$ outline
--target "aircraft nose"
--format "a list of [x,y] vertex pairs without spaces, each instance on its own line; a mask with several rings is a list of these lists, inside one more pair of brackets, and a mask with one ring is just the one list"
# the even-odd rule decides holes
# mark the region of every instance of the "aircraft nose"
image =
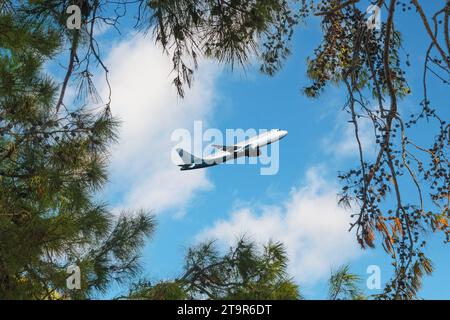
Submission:
[[281,138],[285,137],[288,133],[288,131],[284,130],[280,130],[280,138]]

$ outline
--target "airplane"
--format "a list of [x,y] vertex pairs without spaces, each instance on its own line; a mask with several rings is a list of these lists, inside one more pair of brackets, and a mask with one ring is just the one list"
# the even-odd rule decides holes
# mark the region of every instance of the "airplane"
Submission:
[[211,167],[225,162],[229,160],[245,156],[248,157],[255,157],[260,156],[260,148],[277,141],[281,139],[287,135],[289,131],[277,129],[273,129],[271,130],[231,146],[211,145],[220,151],[203,158],[197,157],[180,148],[176,149],[184,164],[179,164],[180,170],[190,170]]

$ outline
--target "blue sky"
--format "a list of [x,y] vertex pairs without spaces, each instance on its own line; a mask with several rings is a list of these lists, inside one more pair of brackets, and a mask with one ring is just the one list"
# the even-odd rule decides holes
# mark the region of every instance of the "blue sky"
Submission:
[[[269,238],[285,242],[292,261],[289,271],[299,283],[303,293],[308,298],[325,298],[327,293],[326,282],[330,270],[344,263],[350,263],[352,271],[361,275],[365,283],[367,266],[380,265],[382,282],[388,280],[391,271],[387,257],[382,249],[360,251],[353,235],[348,233],[348,213],[337,206],[337,172],[356,164],[356,151],[346,115],[341,111],[345,98],[342,88],[330,87],[317,99],[307,99],[301,92],[301,88],[309,83],[305,76],[306,58],[319,43],[321,32],[317,21],[311,20],[297,31],[292,46],[293,53],[282,70],[271,78],[259,73],[256,66],[251,66],[244,72],[233,72],[210,61],[201,61],[192,89],[187,91],[186,100],[179,99],[171,82],[170,61],[150,39],[137,35],[130,29],[120,35],[110,29],[105,31],[101,37],[103,48],[102,53],[109,67],[113,92],[112,112],[123,121],[119,144],[113,147],[110,182],[102,194],[116,210],[145,208],[157,216],[158,226],[155,234],[145,247],[142,259],[145,277],[154,281],[173,278],[181,274],[184,254],[187,248],[203,239],[218,238],[218,243],[224,247],[243,232],[257,241],[263,241]],[[241,165],[219,166],[194,172],[180,172],[171,161],[171,151],[174,146],[171,136],[172,131],[181,127],[192,131],[194,121],[202,120],[204,128],[216,128],[222,131],[233,128],[254,129],[280,128],[290,131],[280,144],[280,166],[277,175],[261,176],[259,165]],[[412,93],[400,105],[401,110],[417,110],[422,96],[420,86],[422,71],[416,61],[422,61],[428,41],[414,17],[401,14],[399,26],[404,32],[405,50],[410,53],[412,66],[408,72]],[[447,248],[442,243],[443,238],[430,234],[428,251],[436,269],[433,276],[425,279],[421,296],[426,298],[450,299],[450,259]],[[447,108],[448,91],[442,86],[430,85],[432,100]],[[125,287],[113,286],[107,296],[113,296],[123,292]],[[417,134],[419,141],[429,136],[429,129],[425,127]],[[102,78],[98,76],[98,86],[101,93],[106,94]],[[450,119],[448,107],[442,117]],[[131,21],[124,20],[125,30]],[[366,150],[371,150],[369,137]],[[378,292],[366,290],[369,295]]]

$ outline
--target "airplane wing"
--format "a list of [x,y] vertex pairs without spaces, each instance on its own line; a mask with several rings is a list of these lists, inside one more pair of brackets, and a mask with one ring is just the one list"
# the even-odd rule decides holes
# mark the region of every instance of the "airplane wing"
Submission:
[[239,146],[233,146],[217,145],[213,145],[211,146],[222,151],[224,151],[232,153],[243,147]]

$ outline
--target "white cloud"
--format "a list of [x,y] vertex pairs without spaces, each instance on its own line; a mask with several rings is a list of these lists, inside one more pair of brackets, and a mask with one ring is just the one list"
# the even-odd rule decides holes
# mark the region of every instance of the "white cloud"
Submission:
[[[110,68],[110,81],[112,89],[112,113],[122,121],[119,134],[119,144],[113,147],[110,180],[111,180],[109,193],[119,195],[118,207],[152,209],[156,214],[171,208],[181,212],[197,191],[210,189],[212,185],[202,170],[191,172],[180,172],[178,167],[172,163],[170,152],[175,143],[171,141],[171,133],[176,128],[190,128],[195,120],[208,120],[213,110],[215,99],[215,84],[220,70],[210,62],[202,61],[192,89],[187,90],[185,99],[179,99],[172,83],[174,75],[170,73],[172,66],[169,56],[163,54],[161,48],[157,47],[152,39],[134,35],[127,40],[113,45],[105,63]],[[101,91],[104,97],[108,93],[105,84]]]
[[207,239],[219,239],[219,243],[229,246],[235,242],[236,238],[246,234],[259,243],[265,243],[270,239],[283,242],[286,246],[290,261],[289,272],[302,284],[311,285],[317,281],[329,276],[330,269],[335,266],[349,262],[359,256],[361,252],[356,243],[353,233],[348,233],[350,218],[349,213],[337,205],[336,187],[323,179],[319,173],[319,168],[313,168],[308,171],[305,185],[292,190],[289,196],[282,204],[275,206],[242,207],[232,212],[228,220],[219,220],[211,227],[202,231],[197,237],[199,241]]
[[[353,123],[348,122],[348,118],[338,117],[335,128],[323,139],[322,144],[325,152],[334,156],[344,159],[350,157],[355,157],[359,156],[359,149],[355,134],[355,129]],[[360,118],[358,121],[358,129],[359,137],[365,156],[373,156],[375,152],[376,143],[375,142],[372,122],[366,119]]]
[[[171,142],[171,133],[178,128],[191,128],[195,120],[211,121],[217,94],[215,87],[220,71],[215,64],[202,61],[192,89],[186,91],[186,97],[183,101],[177,95],[171,80],[173,76],[170,72],[172,66],[169,58],[161,53],[161,49],[155,46],[150,38],[134,36],[113,46],[106,60],[110,70],[110,81],[112,89],[112,113],[122,121],[119,136],[119,144],[113,147],[109,195],[117,195],[116,208],[141,208],[152,209],[156,213],[172,210],[182,213],[197,192],[210,189],[213,185],[208,179],[205,170],[181,172],[172,162],[170,153],[175,142]],[[290,272],[302,283],[312,283],[328,275],[331,267],[351,260],[360,254],[353,236],[347,232],[350,219],[348,214],[344,209],[337,207],[336,190],[334,185],[327,182],[318,174],[318,169],[308,171],[306,185],[293,189],[285,202],[275,206],[241,207],[232,212],[229,220],[220,220],[199,235],[197,239],[216,238],[229,245],[242,234],[249,234],[256,240],[262,242],[272,239],[285,243],[290,257]],[[104,86],[100,91],[104,96],[107,92]]]

